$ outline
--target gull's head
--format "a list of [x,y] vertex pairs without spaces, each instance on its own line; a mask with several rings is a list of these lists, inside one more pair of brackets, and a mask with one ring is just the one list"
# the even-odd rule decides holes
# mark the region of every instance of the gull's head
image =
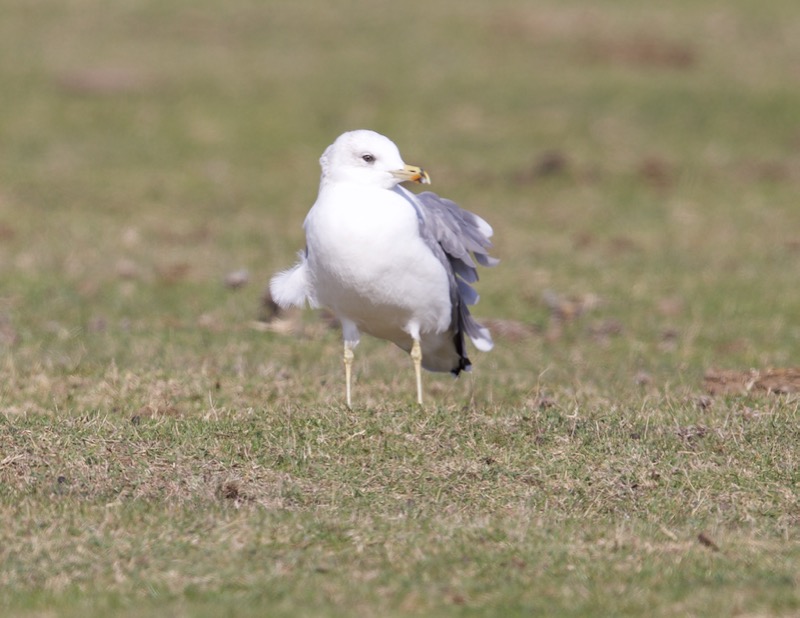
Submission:
[[391,140],[380,134],[369,130],[357,130],[342,134],[325,151],[320,160],[322,171],[322,183],[331,182],[351,182],[391,189],[400,182],[407,181],[429,184],[430,179],[427,173],[421,168],[404,163],[397,147]]

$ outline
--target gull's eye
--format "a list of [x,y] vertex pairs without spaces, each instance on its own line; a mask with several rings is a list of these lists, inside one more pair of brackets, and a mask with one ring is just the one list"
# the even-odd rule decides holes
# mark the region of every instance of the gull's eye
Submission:
[[375,160],[375,156],[371,154],[368,153],[361,156],[362,160],[363,160],[367,163],[372,164]]

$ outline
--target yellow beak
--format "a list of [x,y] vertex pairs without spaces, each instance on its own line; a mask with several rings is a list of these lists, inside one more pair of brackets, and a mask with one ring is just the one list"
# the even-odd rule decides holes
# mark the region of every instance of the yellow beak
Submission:
[[410,165],[406,165],[401,169],[390,172],[394,176],[402,181],[410,181],[422,184],[430,184],[431,182],[428,173],[420,167]]

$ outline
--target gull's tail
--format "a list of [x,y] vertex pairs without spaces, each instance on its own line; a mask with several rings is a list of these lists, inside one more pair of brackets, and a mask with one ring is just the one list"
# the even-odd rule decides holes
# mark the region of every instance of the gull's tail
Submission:
[[274,275],[270,282],[269,287],[272,298],[280,307],[285,309],[293,306],[302,307],[308,302],[312,307],[316,306],[316,302],[311,292],[305,252],[301,252],[299,262],[292,268]]

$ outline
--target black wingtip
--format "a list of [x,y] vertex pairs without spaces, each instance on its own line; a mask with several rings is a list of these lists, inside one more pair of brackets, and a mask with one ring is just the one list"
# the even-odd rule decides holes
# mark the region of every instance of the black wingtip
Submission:
[[459,319],[458,327],[453,337],[453,341],[458,355],[458,365],[451,370],[451,373],[457,378],[461,371],[470,371],[472,366],[470,361],[465,352],[464,332],[463,331],[461,316],[459,311]]
[[459,365],[450,372],[454,377],[458,377],[461,371],[471,372],[472,366],[470,360],[466,357],[459,357]]

